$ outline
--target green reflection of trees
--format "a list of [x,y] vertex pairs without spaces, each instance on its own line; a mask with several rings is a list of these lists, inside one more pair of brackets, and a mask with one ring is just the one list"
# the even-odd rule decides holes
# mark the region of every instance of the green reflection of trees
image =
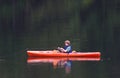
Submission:
[[[16,0],[9,1],[7,0],[1,0],[0,4],[1,4],[0,8],[1,12],[0,13],[0,30],[1,38],[0,42],[1,50],[0,48],[1,53],[4,53],[4,51],[9,53],[18,51],[22,49],[29,48],[39,48],[39,47],[43,49],[53,49],[57,47],[58,46],[62,45],[62,43],[65,39],[69,39],[72,41],[73,47],[75,50],[80,51],[109,51],[109,47],[110,49],[114,43],[114,37],[115,37],[114,33],[119,31],[119,21],[120,13],[118,12],[117,11],[119,7],[118,5],[120,2],[117,0],[88,0],[55,0],[57,1],[51,0]],[[118,39],[115,40],[119,40],[119,37]]]

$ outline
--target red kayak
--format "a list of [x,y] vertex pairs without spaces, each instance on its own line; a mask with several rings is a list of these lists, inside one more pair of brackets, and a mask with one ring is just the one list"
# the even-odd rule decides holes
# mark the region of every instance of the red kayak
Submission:
[[100,52],[78,52],[68,53],[70,54],[66,53],[62,53],[55,51],[50,50],[52,51],[34,51],[28,50],[27,53],[29,57],[76,57],[81,58],[79,57],[93,58],[99,58],[101,54]]

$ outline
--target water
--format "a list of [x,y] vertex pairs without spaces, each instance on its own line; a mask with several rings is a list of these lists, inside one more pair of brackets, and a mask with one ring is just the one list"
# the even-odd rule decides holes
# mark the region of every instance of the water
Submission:
[[[60,42],[58,41],[54,41],[55,39],[51,41],[48,39],[48,45],[46,41],[41,41],[45,39],[38,40],[41,38],[30,36],[32,37],[20,37],[16,39],[13,40],[15,41],[7,41],[11,43],[6,43],[5,39],[11,39],[8,37],[4,39],[3,38],[4,46],[0,46],[2,47],[0,59],[0,78],[119,78],[120,71],[119,65],[120,67],[119,58],[119,50],[113,48],[115,47],[118,48],[118,45],[115,46],[111,45],[110,46],[114,46],[111,48],[109,47],[109,44],[104,43],[104,45],[108,45],[108,46],[106,46],[100,51],[102,55],[100,62],[99,59],[95,59],[91,61],[92,60],[86,60],[85,57],[83,61],[83,59],[76,60],[78,61],[71,59],[66,59],[65,57],[65,61],[62,57],[62,59],[55,59],[51,58],[45,59],[40,60],[40,59],[34,60],[37,62],[29,62],[29,60],[26,55],[26,51],[25,51],[28,46],[28,48],[32,48],[34,49],[38,47],[42,47],[43,50],[46,50],[46,47],[49,47],[49,49],[55,49],[57,42]],[[86,50],[89,51],[97,51],[86,46],[84,47],[89,49]],[[79,51],[87,51],[85,50],[77,50]],[[96,49],[97,47],[95,46],[91,46],[94,47]],[[76,46],[72,45],[75,47],[78,45],[76,43]],[[98,52],[101,49],[97,49]],[[55,42],[53,45],[52,42]],[[73,41],[76,42],[78,41]],[[20,42],[19,40],[20,38]],[[78,49],[74,49],[76,50]],[[62,41],[61,42],[62,44]],[[94,44],[94,41],[93,42]],[[50,42],[52,43],[49,43]]]
[[[51,78],[55,77],[64,78],[68,77],[69,78],[115,78],[119,77],[118,74],[119,72],[117,71],[118,67],[117,66],[113,66],[115,65],[109,60],[103,61],[105,60],[97,61],[87,61],[83,60],[85,61],[71,61],[71,67],[69,68],[70,67],[66,68],[65,66],[57,67],[59,68],[54,68],[52,64],[47,63],[45,64],[46,63],[42,64],[41,63],[31,64],[29,62],[28,67],[30,76],[28,77],[32,78],[34,76],[37,78],[43,77],[44,78]],[[48,75],[45,75],[46,74]]]
[[[119,74],[120,74],[119,65],[120,67],[119,59],[120,51],[119,47],[120,41],[120,28],[119,17],[120,17],[119,13],[117,13],[118,8],[119,0],[63,0],[27,0],[13,0],[9,2],[8,0],[0,0],[1,5],[0,10],[0,78],[120,78]],[[57,46],[61,47],[66,39],[70,40],[72,44],[73,50],[80,51],[100,51],[102,54],[102,59],[99,61],[93,60],[95,61],[78,60],[80,61],[72,60],[58,60],[57,62],[53,62],[53,60],[47,59],[43,61],[38,60],[38,62],[32,63],[28,63],[28,60],[25,52],[26,48],[33,48],[33,49],[37,48],[41,50],[46,50],[50,49],[51,50],[56,49]]]
[[119,61],[113,61],[112,59],[108,58],[101,59],[100,61],[97,59],[87,60],[83,58],[84,59],[79,59],[79,61],[73,60],[72,61],[59,58],[59,59],[52,58],[45,59],[47,58],[33,59],[28,58],[30,59],[16,59],[18,60],[10,59],[6,59],[8,60],[2,59],[0,61],[0,78],[118,78],[120,77],[119,74],[120,74],[119,67],[120,63],[117,62]]
[[[55,49],[57,42],[60,42],[58,41],[53,41],[56,39],[50,41],[48,38],[48,45],[47,43],[47,39],[46,41],[43,39],[36,37],[30,36],[32,37],[21,37],[14,39],[12,37],[8,37],[2,40],[1,42],[4,42],[2,46],[0,47],[2,48],[0,58],[0,78],[120,78],[119,73],[120,75],[119,65],[120,67],[119,58],[119,50],[117,50],[118,47],[119,49],[119,45],[114,46],[114,45],[112,45],[104,43],[104,47],[105,46],[101,51],[102,57],[100,61],[92,60],[94,61],[78,60],[80,61],[72,60],[66,60],[64,61],[60,59],[58,62],[59,63],[53,62],[53,58],[52,60],[48,59],[45,60],[40,62],[38,59],[38,62],[28,63],[28,60],[26,55],[26,51],[25,51],[27,47],[29,48],[33,48],[42,47],[42,49],[46,50],[47,46],[50,49]],[[86,51],[87,48],[87,51],[99,51],[100,49],[95,50],[90,48],[91,47],[97,48],[96,46],[92,46],[88,47],[86,44],[85,49],[86,50],[79,50],[75,49],[75,50],[80,51]],[[12,41],[7,41],[9,42],[8,44],[6,39],[10,39],[11,38]],[[77,43],[76,46],[75,45],[72,46],[76,47],[78,45],[81,43]],[[65,62],[67,62],[68,67],[67,68],[66,63]],[[112,46],[114,47],[111,48],[109,48]],[[117,49],[115,49],[113,48],[115,47]],[[63,42],[61,41],[60,41],[61,43]],[[54,44],[51,43],[54,42]],[[63,63],[65,63],[66,64],[62,64]],[[78,41],[73,41],[76,42]],[[109,45],[111,46],[109,47]],[[5,58],[4,56],[5,54]],[[94,41],[93,42],[94,44]]]

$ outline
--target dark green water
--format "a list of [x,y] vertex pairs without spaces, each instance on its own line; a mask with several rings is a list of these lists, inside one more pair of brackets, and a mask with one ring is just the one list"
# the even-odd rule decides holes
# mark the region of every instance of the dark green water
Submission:
[[[120,17],[119,7],[120,1],[118,0],[0,0],[0,78],[120,78],[119,73],[120,75],[120,65],[119,61],[120,57],[120,21],[119,23]],[[37,63],[33,64],[27,63],[27,58],[26,51],[27,49],[42,50],[52,50],[59,46],[61,47],[66,39],[70,40],[72,44],[73,50],[86,52],[89,51],[100,51],[102,55],[101,57],[101,61],[72,61],[71,63],[71,67],[67,68],[63,65],[58,66],[58,68],[54,68],[52,63]]]
[[103,59],[100,61],[71,61],[71,66],[70,71],[69,69],[67,73],[67,69],[66,71],[65,67],[61,67],[53,68],[53,67],[52,63],[47,63],[49,62],[43,63],[40,62],[36,63],[27,63],[27,60],[25,59],[19,60],[21,59],[17,60],[7,60],[1,59],[0,62],[0,78],[118,78],[120,77],[119,74],[120,74],[119,67],[120,63],[117,62],[119,61],[113,61],[113,60],[109,58],[110,59]]

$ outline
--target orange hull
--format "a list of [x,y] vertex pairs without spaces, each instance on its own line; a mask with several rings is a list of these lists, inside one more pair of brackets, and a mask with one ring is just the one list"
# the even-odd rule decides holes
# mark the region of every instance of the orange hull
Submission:
[[101,52],[82,52],[68,53],[70,54],[66,53],[60,53],[53,51],[27,51],[28,56],[31,57],[76,57],[81,58],[79,57],[93,58],[99,58],[101,54],[99,53]]

